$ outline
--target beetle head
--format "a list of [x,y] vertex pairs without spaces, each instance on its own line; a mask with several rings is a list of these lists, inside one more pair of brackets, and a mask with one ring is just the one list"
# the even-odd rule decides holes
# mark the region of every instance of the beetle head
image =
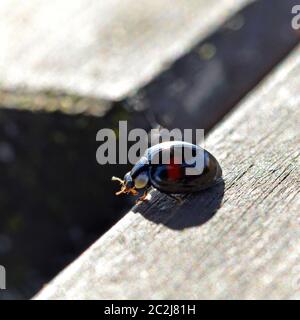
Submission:
[[116,195],[119,195],[124,193],[126,194],[130,194],[135,195],[138,193],[135,189],[134,183],[131,176],[130,172],[129,172],[124,176],[124,180],[121,179],[116,177],[112,177],[113,182],[114,181],[118,181],[121,185],[121,190],[116,193]]

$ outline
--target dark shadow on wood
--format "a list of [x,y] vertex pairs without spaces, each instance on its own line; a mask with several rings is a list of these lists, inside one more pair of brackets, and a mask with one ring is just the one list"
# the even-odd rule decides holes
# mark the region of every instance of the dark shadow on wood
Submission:
[[141,214],[147,219],[158,224],[162,224],[171,229],[178,230],[193,227],[200,226],[210,220],[221,206],[224,194],[224,183],[223,179],[220,183],[208,189],[198,193],[183,196],[184,200],[182,204],[178,204],[176,201],[165,195],[157,191],[153,192],[153,197],[149,201],[134,207],[133,212]]

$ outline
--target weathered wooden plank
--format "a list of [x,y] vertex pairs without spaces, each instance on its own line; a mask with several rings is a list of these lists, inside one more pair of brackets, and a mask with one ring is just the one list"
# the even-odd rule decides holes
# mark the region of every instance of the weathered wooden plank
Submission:
[[[130,106],[130,110],[150,110],[155,113],[159,122],[167,127],[200,127],[210,129],[225,114],[275,65],[296,45],[300,38],[300,33],[291,27],[291,9],[298,0],[262,0],[248,3],[228,18],[229,13],[226,13],[226,21],[220,24],[220,17],[216,15],[217,21],[209,21],[217,29],[209,34],[205,23],[200,25],[197,31],[198,40],[182,48],[186,53],[179,57],[182,53],[175,55],[170,61],[177,60],[169,66],[160,65],[157,71],[160,75],[149,81],[151,77],[146,79],[143,71],[136,74],[134,93],[126,91],[126,99],[121,103]],[[67,23],[63,28],[64,32],[70,28],[75,38],[82,30],[80,22],[73,26],[71,17],[74,13],[78,22],[87,15],[93,15],[104,8],[99,2],[79,3],[83,10],[76,11],[76,5],[64,6],[63,2],[47,4],[37,1],[16,9],[13,2],[0,3],[0,15],[5,26],[0,32],[0,39],[4,45],[0,56],[1,80],[0,102],[6,107],[34,110],[51,110],[56,109],[69,113],[85,112],[100,115],[114,105],[111,101],[95,99],[93,105],[100,104],[95,108],[85,107],[85,101],[73,104],[74,99],[67,91],[73,91],[79,99],[82,92],[79,88],[93,73],[94,88],[89,94],[110,97],[109,88],[102,87],[110,78],[101,79],[101,75],[95,75],[101,67],[108,68],[107,61],[92,58],[98,45],[107,43],[101,37],[93,40],[90,51],[76,50],[78,41],[67,45],[73,51],[72,57],[65,59],[65,50],[52,52],[51,43],[57,47],[66,45],[60,38],[61,24],[52,25],[51,19],[55,13],[53,6],[60,10],[60,14]],[[148,11],[149,27],[154,34],[150,40],[145,33],[139,36],[144,43],[139,45],[147,48],[148,62],[157,59],[155,47],[161,32],[168,38],[170,32],[168,23],[166,28],[156,29],[157,2],[146,4],[152,8]],[[115,15],[125,15],[127,11],[116,7],[106,4],[111,23],[103,24],[94,18],[88,21],[89,29],[82,33],[89,39],[93,38],[93,31],[100,29],[99,34],[109,35],[111,25],[120,25],[127,17],[115,21]],[[129,44],[124,41],[118,42],[118,51],[109,46],[109,60],[117,60],[110,71],[113,75],[116,69],[126,69],[124,73],[119,72],[118,79],[127,77],[130,69],[126,64],[118,64],[119,55],[123,61],[131,61],[132,53],[125,48],[133,46],[135,42],[128,37]],[[78,78],[75,86],[67,80],[66,72],[74,58],[90,66],[88,74],[81,72],[79,67],[74,68],[71,76]],[[144,63],[145,53],[136,47],[134,69]],[[51,35],[44,38],[48,47],[46,52],[39,50],[42,37],[48,30]],[[183,2],[176,0],[171,9],[184,16],[184,10],[180,11]],[[36,41],[27,46],[31,49],[24,56],[22,49],[33,36]],[[33,33],[31,29],[40,15],[43,19],[39,20],[43,28],[36,27]],[[182,28],[182,32],[193,35],[193,31],[189,23],[187,28]],[[39,60],[43,61],[42,70],[35,71],[35,67]],[[4,41],[9,29],[11,34],[10,42]],[[50,79],[50,83],[46,85],[52,73],[57,73],[57,77]],[[130,14],[134,15],[139,12],[135,6]],[[118,80],[113,82],[114,89],[118,90]],[[12,75],[12,70],[16,70],[15,77],[7,81]],[[194,2],[187,2],[188,12]],[[131,28],[139,27],[133,19]],[[14,86],[19,84],[23,86],[15,91]],[[183,41],[185,38],[175,39],[175,43]],[[59,63],[51,64],[55,56]],[[51,90],[35,91],[46,87]],[[206,16],[207,8],[200,13]],[[136,90],[145,83],[149,83],[141,89]],[[98,94],[103,89],[107,95]],[[28,54],[34,54],[34,61]],[[56,82],[57,78],[66,83]],[[95,7],[94,11],[90,10],[89,6]],[[162,8],[168,4],[163,1]],[[26,29],[22,28],[25,20]],[[36,80],[37,86],[31,84]],[[206,19],[197,19],[202,22]],[[20,59],[24,62],[19,65]],[[178,23],[179,19],[171,25]],[[21,31],[22,37],[18,39]],[[24,68],[28,69],[24,74]]]
[[[143,111],[148,110],[156,116],[158,122],[166,127],[193,128],[199,127],[209,130],[225,114],[249,91],[300,41],[300,33],[291,27],[291,9],[297,0],[260,0],[243,7],[234,15],[230,17],[212,33],[203,38],[167,68],[141,89],[125,98],[121,103],[131,110]],[[66,93],[63,85],[60,90],[42,91],[36,91],[28,84],[25,88],[11,89],[0,89],[0,102],[3,107],[20,109],[53,111],[58,110],[68,113],[87,113],[99,116],[115,105],[113,101],[98,99],[84,99],[79,95],[74,96]],[[118,54],[122,54],[124,60],[128,59],[128,51],[120,49]],[[140,73],[140,83],[144,83],[144,75]],[[139,127],[143,126],[138,115],[137,123]],[[90,59],[81,52],[83,61]],[[61,72],[60,76],[64,77],[64,69],[61,64]],[[144,59],[143,55],[138,55],[137,59]],[[152,38],[153,46],[157,43]],[[10,59],[12,54],[5,55]],[[11,64],[3,62],[7,67]],[[19,21],[15,21],[15,28]]]
[[300,46],[275,73],[257,89],[216,129],[211,133],[206,141],[206,146],[219,160],[223,168],[225,187],[221,185],[194,196],[188,196],[181,207],[156,191],[152,191],[152,198],[149,203],[137,206],[36,296],[40,299],[154,298],[300,298],[300,250],[300,230],[299,226],[300,212],[299,148],[300,100]]
[[[113,125],[110,119],[126,119],[140,127],[148,127],[141,120],[142,113],[129,115],[118,107],[133,100],[125,98],[121,103],[68,94],[68,90],[78,92],[65,78],[68,66],[73,77],[79,71],[77,85],[84,83],[86,74],[70,66],[74,58],[92,67],[90,60],[94,58],[94,46],[87,50],[77,51],[77,42],[64,42],[61,32],[73,27],[73,34],[68,34],[72,39],[82,32],[87,37],[92,36],[100,22],[100,33],[112,37],[116,43],[115,33],[109,31],[112,25],[123,24],[129,11],[132,16],[139,14],[136,3],[129,9],[114,7],[107,3],[109,24],[101,24],[100,20],[92,18],[97,9],[99,2],[89,1],[95,11],[74,10],[77,2],[64,6],[63,1],[57,2],[58,18],[53,6],[36,0],[21,7],[13,6],[1,21],[0,33],[10,28],[10,39],[2,38],[3,49],[0,58],[6,59],[3,65],[11,70],[19,59],[14,57],[19,54],[24,64],[17,65],[15,81],[24,76],[23,68],[32,68],[31,62],[43,61],[42,69],[30,71],[30,75],[45,78],[59,65],[59,75],[67,82],[56,90],[35,91],[30,85],[18,89],[0,90],[0,103],[3,108],[34,111],[48,111],[35,113],[1,110],[2,131],[1,140],[10,142],[3,144],[2,160],[15,155],[14,165],[1,173],[3,203],[2,232],[14,246],[2,259],[12,275],[17,267],[26,264],[16,282],[11,281],[8,290],[0,292],[0,296],[23,298],[30,297],[44,282],[48,281],[92,242],[120,218],[129,206],[130,198],[122,197],[114,198],[114,184],[108,182],[112,173],[107,167],[96,168],[96,164],[88,166],[90,174],[86,181],[81,179],[82,164],[89,158],[94,158],[93,146],[86,143],[87,139],[93,142],[95,129]],[[118,48],[107,53],[111,62],[115,54],[122,56],[112,68],[131,69],[117,63],[131,58],[144,59],[144,52],[141,48],[148,50],[149,60],[157,59],[157,51],[152,49],[158,44],[155,32],[165,33],[168,38],[174,25],[183,20],[176,15],[187,14],[178,38],[173,41],[179,44],[196,30],[195,47],[191,50],[185,44],[181,49],[189,51],[154,82],[150,81],[151,94],[147,97],[147,87],[132,96],[134,101],[144,97],[150,110],[158,111],[164,121],[166,110],[169,115],[176,114],[181,121],[177,122],[173,120],[167,125],[196,126],[205,128],[218,120],[217,112],[224,112],[234,105],[233,101],[251,88],[294,44],[297,38],[290,26],[290,9],[292,0],[261,0],[241,8],[235,16],[231,16],[235,10],[226,12],[227,2],[220,1],[218,11],[212,17],[218,21],[208,21],[212,28],[206,29],[205,18],[200,20],[200,14],[207,16],[207,6],[196,12],[198,21],[193,20],[191,7],[196,3],[192,1],[185,1],[188,11],[182,10],[183,2],[172,1],[172,11],[162,13],[164,17],[171,13],[175,19],[171,25],[156,31],[149,37],[143,33],[138,36],[141,42],[135,53],[125,48],[136,44],[130,36],[117,44]],[[10,222],[14,217],[13,212],[24,221],[28,228],[9,230],[10,223],[5,223],[5,215]],[[30,147],[26,153],[18,139],[9,140],[19,130],[23,131],[23,140],[32,145],[32,136],[36,147]],[[24,187],[23,196],[27,199],[25,207],[22,201],[15,205],[15,193],[19,191],[13,183]],[[156,29],[158,9],[148,9],[147,30],[153,21]],[[141,15],[127,22],[125,28],[133,28],[136,38],[139,26],[136,21],[145,16]],[[76,23],[85,16],[91,15],[87,32],[81,30],[83,23]],[[150,1],[145,6],[166,8],[168,1],[161,3]],[[81,113],[80,119],[76,117],[47,112],[59,110],[65,113]],[[86,157],[70,157],[74,144],[69,141],[76,141],[76,154],[85,153]],[[30,290],[24,279],[33,274],[40,275],[31,281]],[[142,71],[136,79],[138,87],[146,78]],[[43,201],[43,214],[38,210],[30,210],[31,206],[35,207]],[[31,170],[36,178],[35,186],[27,177]],[[114,166],[113,174],[118,175],[126,169]],[[93,84],[98,90],[102,84],[95,75]],[[54,14],[54,19],[64,20],[64,25],[50,23]],[[43,141],[44,156],[40,156],[39,143],[41,137]],[[17,249],[20,262],[16,264],[12,251]],[[40,190],[47,190],[46,204],[41,197]],[[63,51],[55,51],[48,43],[63,47]],[[53,239],[51,229],[55,223],[59,223]],[[97,115],[104,118],[96,120],[82,113]],[[83,217],[81,208],[88,208],[88,218]],[[50,165],[59,174],[51,175],[52,170],[43,170]],[[96,68],[107,61],[102,60],[92,65]],[[214,55],[209,55],[209,46],[216,49]],[[65,188],[52,187],[52,185],[62,186],[61,180],[65,180]],[[190,29],[195,21],[200,30]],[[60,217],[52,222],[53,211]],[[35,38],[22,50],[31,36]],[[46,9],[41,11],[35,8],[46,5]],[[61,59],[58,64],[51,64],[56,58]],[[113,106],[109,116],[102,116]],[[55,155],[49,163],[49,152]],[[43,80],[36,89],[44,88]],[[35,19],[40,19],[40,25],[35,24]],[[217,31],[206,35],[217,26]],[[8,6],[14,5],[14,1],[8,1]],[[42,42],[46,49],[40,51]],[[81,2],[84,9],[88,2]],[[167,66],[159,65],[158,71]],[[52,143],[52,131],[56,143]],[[40,241],[36,243],[36,231]],[[229,16],[230,21],[221,22]],[[73,53],[68,57],[67,49]],[[6,4],[2,0],[0,8]],[[35,134],[38,127],[40,135]],[[4,182],[8,179],[10,187]],[[33,31],[32,23],[37,26]],[[188,101],[188,106],[181,102]]]
[[0,78],[2,87],[7,88],[22,86],[32,89],[55,89],[71,91],[77,94],[90,95],[110,99],[119,99],[148,81],[166,65],[188,50],[195,42],[204,37],[240,8],[253,0],[238,0],[234,1],[224,0],[169,0],[165,1],[155,0],[123,0],[101,1],[94,0],[87,2],[82,0],[47,2],[39,0],[27,2],[20,6],[17,1],[0,1],[0,40],[1,44],[0,67]]

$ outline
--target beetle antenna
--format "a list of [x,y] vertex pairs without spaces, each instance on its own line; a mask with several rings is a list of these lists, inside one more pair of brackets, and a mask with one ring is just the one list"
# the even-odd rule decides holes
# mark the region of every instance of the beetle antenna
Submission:
[[126,184],[125,183],[125,181],[117,177],[114,176],[110,179],[113,181],[117,181],[122,185]]

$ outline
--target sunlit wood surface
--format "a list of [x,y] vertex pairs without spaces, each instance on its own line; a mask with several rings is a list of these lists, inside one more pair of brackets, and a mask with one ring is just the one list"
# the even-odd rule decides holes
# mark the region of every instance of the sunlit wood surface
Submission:
[[300,298],[300,224],[299,135],[300,115],[300,46],[291,55],[236,107],[234,111],[210,133],[206,141],[206,148],[216,156],[222,166],[224,174],[224,183],[197,195],[188,196],[181,206],[154,190],[150,202],[135,207],[80,257],[60,274],[37,295],[37,299],[116,299],[131,298],[135,299],[152,298],[223,298],[227,299],[262,298]]

